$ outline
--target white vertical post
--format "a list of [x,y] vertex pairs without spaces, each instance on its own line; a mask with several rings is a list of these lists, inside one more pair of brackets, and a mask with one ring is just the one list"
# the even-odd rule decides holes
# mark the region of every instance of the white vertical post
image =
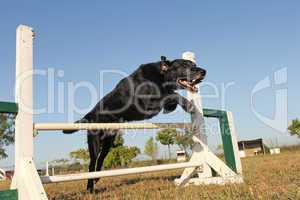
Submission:
[[[234,182],[238,183],[243,182],[243,178],[239,176],[233,171],[221,160],[209,150],[207,143],[207,137],[205,133],[204,119],[200,93],[196,93],[188,92],[188,99],[195,105],[198,110],[196,113],[191,115],[193,128],[195,132],[193,139],[195,141],[195,145],[193,147],[193,152],[190,159],[190,162],[202,162],[202,172],[198,172],[196,167],[186,168],[183,172],[180,178],[175,180],[175,183],[182,186],[190,183],[201,184],[207,184],[214,183],[216,184],[230,182]],[[192,61],[196,63],[195,56],[192,52],[185,52],[183,55],[183,59]],[[232,137],[235,139],[235,134],[231,112],[228,116],[230,122],[229,124],[230,128],[233,133]],[[212,177],[212,169],[221,177]],[[235,145],[232,147],[236,149],[237,144],[236,141],[232,141]],[[195,173],[199,174],[197,178],[192,178]],[[238,171],[241,171],[241,167],[238,166]],[[235,156],[239,154],[235,152]],[[238,162],[237,165],[240,165]]]
[[16,97],[16,101],[18,104],[18,114],[16,117],[16,134],[15,138],[16,142],[16,160],[18,163],[20,156],[21,158],[28,157],[33,157],[33,144],[32,146],[33,136],[32,132],[33,126],[32,110],[33,106],[33,88],[32,84],[33,48],[33,33],[31,28],[21,25],[17,29],[16,52]]
[[46,167],[45,172],[45,176],[49,176],[49,165],[47,160],[46,163]]
[[55,172],[54,167],[51,168],[52,170],[51,176],[54,176],[55,174]]
[[[199,126],[197,126],[197,137],[206,145],[202,147],[201,144],[195,144],[200,146],[201,146],[201,148],[203,153],[207,152],[209,150],[205,147],[209,146],[207,144],[207,137],[205,133],[205,124],[203,114],[202,100],[200,94],[200,90],[198,87],[198,93],[194,93],[189,91],[187,92],[188,96],[187,95],[188,98],[196,107],[197,108],[200,115],[196,116],[192,116],[194,119],[191,120],[193,121],[197,120],[196,121]],[[205,161],[203,164],[202,171],[202,173],[198,173],[199,177],[205,178],[213,176],[212,175],[212,173],[211,169]],[[192,52],[185,52],[182,54],[182,58],[188,60],[192,61],[192,62],[196,63],[196,58],[194,53]]]
[[[202,169],[200,173],[197,167],[186,168],[183,172],[180,178],[175,180],[175,183],[181,186],[186,185],[193,176],[194,174],[198,172],[198,179],[201,178],[207,178],[212,177],[212,171],[206,161],[206,155],[208,151],[207,143],[207,139],[205,134],[204,131],[204,121],[202,105],[200,94],[196,93],[188,92],[188,98],[196,107],[198,111],[197,113],[191,115],[191,119],[193,127],[193,128],[195,132],[194,138],[195,144],[193,147],[193,152],[190,159],[190,162],[201,162],[202,164]],[[194,53],[190,52],[185,52],[182,56],[183,59],[189,60],[196,63],[196,61]]]
[[15,172],[12,183],[11,188],[18,190],[18,199],[23,200],[28,200],[47,199],[47,197],[34,164],[33,159],[33,89],[32,81],[33,69],[33,42],[34,34],[31,27],[21,25],[17,27],[16,38],[16,101],[18,104],[18,112],[15,123]]

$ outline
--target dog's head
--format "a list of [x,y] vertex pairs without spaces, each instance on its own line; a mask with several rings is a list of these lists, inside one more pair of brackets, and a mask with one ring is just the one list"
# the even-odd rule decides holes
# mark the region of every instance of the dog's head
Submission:
[[205,77],[207,71],[203,69],[198,67],[197,66],[194,62],[188,60],[182,59],[178,59],[171,61],[167,60],[166,57],[162,56],[160,64],[161,62],[160,68],[161,72],[164,76],[167,86],[175,90],[178,89],[185,89],[193,92],[197,92],[197,89],[196,84],[200,83]]

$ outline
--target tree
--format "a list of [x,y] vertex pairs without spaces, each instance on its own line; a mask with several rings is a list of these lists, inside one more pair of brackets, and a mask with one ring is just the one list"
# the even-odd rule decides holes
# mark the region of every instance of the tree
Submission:
[[0,159],[6,158],[8,155],[6,154],[5,147],[13,143],[14,141],[14,115],[10,114],[0,114]]
[[113,148],[116,147],[123,146],[124,144],[124,140],[122,136],[122,134],[117,134],[114,140],[113,144]]
[[223,151],[224,147],[223,149],[223,144],[219,144],[218,146],[217,144],[216,150],[219,151]]
[[292,136],[296,135],[299,139],[300,137],[300,123],[299,119],[294,119],[296,120],[292,120],[292,124],[288,127],[288,130]]
[[66,165],[70,162],[69,161],[68,159],[61,158],[63,159],[57,159],[50,162],[54,164],[52,165],[58,166],[56,165],[63,167],[64,168],[68,166]]
[[146,154],[152,158],[152,160],[155,160],[157,158],[158,150],[158,146],[153,137],[151,137],[146,143],[145,145],[144,152]]
[[55,168],[56,173],[58,173],[65,172],[69,170],[69,160],[64,158],[60,158],[62,159],[56,159],[49,162],[50,165],[48,166],[51,168]]
[[177,130],[176,129],[172,129],[168,128],[169,129],[163,129],[159,131],[158,132],[156,138],[161,144],[166,145],[168,146],[169,158],[170,160],[171,156],[171,153],[170,146],[174,144],[175,143],[175,139],[177,134]]
[[121,166],[127,166],[132,160],[134,158],[140,153],[140,149],[136,147],[118,146],[119,147],[112,148],[108,154],[104,161],[104,166],[105,168],[109,168]]
[[104,161],[104,168],[109,168],[121,166],[127,166],[132,160],[134,158],[140,153],[140,149],[136,147],[130,147],[124,146],[124,140],[122,136],[122,134],[117,134],[117,135],[114,141],[112,148],[108,154]]
[[124,146],[124,140],[122,136],[122,134],[117,134],[117,135],[114,140],[113,145],[110,151],[106,157],[104,161],[104,168],[109,168],[123,166],[127,166],[132,160],[134,158],[140,153],[140,149],[136,147],[132,147]]
[[[122,134],[118,134],[115,138],[113,144],[113,145],[109,152],[104,161],[104,167],[107,168],[122,166],[127,166],[132,160],[134,158],[140,153],[140,149],[136,147],[132,147],[124,146],[124,140],[122,136]],[[89,153],[87,149],[79,149],[69,153],[70,157],[75,160],[75,164],[79,161],[83,161],[83,164],[86,164],[89,160]]]
[[224,155],[224,149],[223,144],[219,144],[219,146],[218,144],[216,148],[217,154],[217,155],[222,156],[220,155]]
[[76,161],[78,161],[78,160],[83,162],[85,165],[89,160],[89,153],[87,149],[81,149],[83,148],[76,150],[69,153],[69,156]]
[[187,153],[189,151],[191,151],[194,143],[193,139],[193,135],[194,135],[191,129],[185,129],[184,132],[178,132],[175,139],[177,145],[183,150]]

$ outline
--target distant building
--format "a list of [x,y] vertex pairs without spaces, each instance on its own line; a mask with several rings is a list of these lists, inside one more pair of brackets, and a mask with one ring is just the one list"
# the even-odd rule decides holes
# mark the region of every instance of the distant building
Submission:
[[265,154],[265,145],[263,143],[263,139],[259,138],[261,139],[249,140],[239,141],[238,144],[239,151],[240,155],[240,157],[244,157],[253,156],[261,154]]
[[186,160],[186,152],[183,150],[178,150],[177,152],[176,150],[177,158],[177,162],[185,162]]
[[6,173],[6,177],[10,180],[12,180],[14,174],[14,170],[7,170]]

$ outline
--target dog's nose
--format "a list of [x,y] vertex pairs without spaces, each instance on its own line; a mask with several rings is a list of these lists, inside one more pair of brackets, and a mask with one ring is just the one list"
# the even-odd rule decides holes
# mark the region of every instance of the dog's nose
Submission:
[[203,77],[206,75],[206,70],[202,69],[201,68],[201,72],[200,72]]

